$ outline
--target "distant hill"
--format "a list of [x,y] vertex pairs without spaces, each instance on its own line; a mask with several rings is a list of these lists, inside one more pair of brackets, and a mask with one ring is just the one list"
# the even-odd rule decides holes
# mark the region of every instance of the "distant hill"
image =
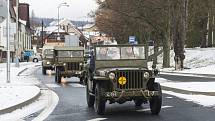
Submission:
[[[38,26],[39,24],[39,27],[42,23],[42,19],[44,23],[44,26],[48,26],[49,24],[50,23],[58,19],[52,18],[42,18],[34,17],[36,18],[31,18],[31,25],[34,26]],[[83,21],[75,21],[71,20],[72,23],[77,27],[81,27],[87,24],[91,24],[93,22]]]

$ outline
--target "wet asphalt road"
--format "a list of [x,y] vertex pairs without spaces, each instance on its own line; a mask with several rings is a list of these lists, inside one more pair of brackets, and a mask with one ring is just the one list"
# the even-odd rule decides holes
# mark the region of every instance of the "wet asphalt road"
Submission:
[[[144,104],[141,108],[136,108],[133,102],[128,102],[122,105],[116,104],[106,104],[106,114],[103,116],[98,116],[92,108],[88,108],[86,103],[85,92],[85,87],[76,83],[77,79],[70,79],[69,82],[59,85],[54,82],[54,75],[43,76],[40,68],[35,73],[36,77],[55,91],[58,95],[60,99],[58,105],[52,113],[45,121],[88,121],[86,120],[94,121],[98,121],[102,120],[107,121],[214,121],[215,108],[204,107],[199,105],[192,102],[186,101],[184,99],[180,99],[174,96],[170,95],[163,94],[163,108],[158,116],[151,115],[148,104]],[[178,76],[176,77],[164,75],[161,75],[161,77],[173,80],[181,81],[185,80],[187,81],[198,80],[202,80],[198,78],[186,77],[182,77]],[[99,118],[101,120],[95,120]],[[211,81],[210,79],[207,81]],[[203,79],[207,80],[206,78]]]

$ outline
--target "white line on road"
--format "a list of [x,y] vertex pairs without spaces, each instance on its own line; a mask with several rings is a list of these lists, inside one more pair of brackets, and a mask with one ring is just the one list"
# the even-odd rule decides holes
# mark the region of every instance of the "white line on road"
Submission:
[[[150,111],[149,107],[148,109],[143,109],[137,110],[135,111],[142,112]],[[172,106],[162,106],[161,108],[163,109],[168,108],[174,107]]]
[[164,97],[167,99],[172,99],[174,97]]
[[97,118],[88,120],[86,121],[100,121],[108,119],[106,118]]
[[56,88],[61,87],[59,85],[55,84],[47,84],[45,85],[51,88]]
[[78,88],[84,88],[86,86],[79,84],[69,84],[72,86]]

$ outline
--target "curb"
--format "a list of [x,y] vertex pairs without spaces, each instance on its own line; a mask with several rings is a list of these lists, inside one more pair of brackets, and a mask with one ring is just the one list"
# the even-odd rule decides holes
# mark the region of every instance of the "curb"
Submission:
[[24,69],[17,74],[17,76],[21,76],[19,75],[21,74],[29,68],[26,68]]
[[178,93],[186,94],[193,95],[200,95],[211,96],[215,96],[215,92],[205,92],[191,91],[180,89],[170,87],[162,86],[162,90],[171,91]]
[[201,76],[208,77],[214,77],[215,79],[215,75],[211,74],[201,74],[191,73],[187,73],[175,72],[161,71],[160,70],[161,74],[164,73],[174,74],[178,74],[191,75]]
[[0,115],[8,113],[12,113],[11,112],[21,108],[32,103],[37,99],[39,98],[41,94],[41,90],[40,89],[39,93],[30,99],[21,103],[7,108],[0,110]]

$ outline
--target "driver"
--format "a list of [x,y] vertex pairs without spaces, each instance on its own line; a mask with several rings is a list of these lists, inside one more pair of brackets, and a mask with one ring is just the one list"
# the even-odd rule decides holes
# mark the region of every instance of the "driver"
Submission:
[[134,59],[134,55],[133,48],[131,47],[127,47],[122,50],[124,50],[122,54],[122,58],[125,59]]
[[101,47],[99,50],[99,51],[97,55],[97,59],[99,60],[103,60],[110,59],[110,58],[107,53],[108,52],[108,48],[106,47]]

